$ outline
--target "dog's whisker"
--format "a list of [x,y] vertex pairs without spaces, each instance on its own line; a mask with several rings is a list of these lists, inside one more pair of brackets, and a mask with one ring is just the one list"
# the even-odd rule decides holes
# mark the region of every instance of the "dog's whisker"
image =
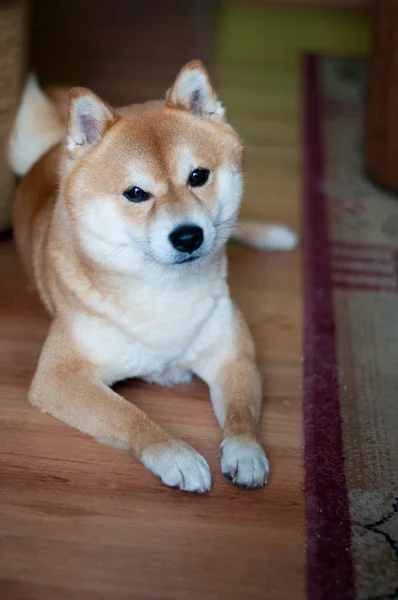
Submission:
[[98,263],[100,267],[105,265],[106,262],[111,258],[115,258],[127,247],[127,243],[121,243],[116,245],[116,246],[106,253],[102,260]]
[[95,214],[95,211],[89,211],[91,212],[83,213],[77,213],[73,216],[77,216],[75,217],[80,218],[88,216]]

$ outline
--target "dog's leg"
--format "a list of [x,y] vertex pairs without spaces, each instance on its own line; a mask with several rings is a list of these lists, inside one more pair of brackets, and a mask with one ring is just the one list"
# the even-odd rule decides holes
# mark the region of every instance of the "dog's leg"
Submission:
[[54,323],[44,346],[37,371],[33,381],[30,393],[30,400],[33,405],[102,442],[132,450],[141,461],[167,485],[191,492],[204,492],[210,489],[211,481],[210,470],[204,458],[188,445],[174,438],[154,422],[142,411],[111,390],[103,381],[99,374],[99,369],[81,356],[64,330]]
[[236,485],[245,489],[253,489],[261,487],[268,481],[269,467],[267,458],[258,438],[258,425],[262,401],[262,387],[260,374],[256,365],[253,344],[250,333],[241,315],[236,311],[234,327],[230,337],[221,339],[203,356],[195,367],[195,372],[209,385],[211,398],[216,416],[224,433],[220,451],[222,473]]

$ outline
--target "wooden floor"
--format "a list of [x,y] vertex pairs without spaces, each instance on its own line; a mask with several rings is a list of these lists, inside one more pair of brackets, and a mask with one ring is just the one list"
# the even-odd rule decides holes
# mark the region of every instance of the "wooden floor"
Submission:
[[[305,597],[305,538],[303,476],[302,389],[301,367],[302,315],[301,252],[266,254],[230,247],[231,292],[248,319],[255,338],[266,394],[262,423],[263,438],[271,463],[272,474],[267,489],[248,493],[234,487],[220,475],[218,449],[221,438],[204,385],[199,382],[169,390],[137,382],[120,385],[123,395],[145,409],[151,417],[185,439],[206,457],[214,475],[214,488],[205,496],[188,495],[165,487],[127,453],[103,446],[29,406],[25,398],[49,322],[34,293],[28,290],[11,240],[0,240],[0,480],[0,597],[9,600],[200,599],[301,599]],[[248,142],[248,182],[243,211],[246,215],[280,220],[300,230],[300,162],[298,104],[299,54],[303,49],[365,51],[368,41],[367,23],[361,16],[230,7],[222,12],[218,52],[220,95],[230,110],[230,118]]]

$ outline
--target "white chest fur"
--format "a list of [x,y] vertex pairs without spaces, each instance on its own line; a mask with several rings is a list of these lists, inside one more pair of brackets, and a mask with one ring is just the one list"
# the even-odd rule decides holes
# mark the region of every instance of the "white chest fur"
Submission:
[[107,381],[112,382],[129,377],[142,377],[158,379],[160,374],[182,369],[188,370],[197,345],[203,345],[203,331],[208,328],[209,323],[220,310],[221,305],[230,306],[228,290],[224,279],[190,278],[187,282],[181,281],[172,283],[159,281],[157,285],[127,285],[116,294],[103,297],[101,302],[97,302],[97,310],[83,313],[73,318],[73,331],[75,340],[79,347],[90,360],[97,365]]

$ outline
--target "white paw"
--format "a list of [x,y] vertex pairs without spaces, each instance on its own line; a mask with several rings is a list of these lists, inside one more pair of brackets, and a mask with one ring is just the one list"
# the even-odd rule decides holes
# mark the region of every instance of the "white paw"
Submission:
[[209,467],[205,459],[189,445],[182,442],[173,442],[168,445],[160,445],[154,448],[148,449],[143,452],[142,458],[143,464],[156,475],[161,478],[164,483],[171,487],[178,488],[184,491],[202,493],[210,490],[211,484],[211,475]]
[[245,489],[255,489],[263,487],[268,482],[269,470],[269,464],[263,448],[256,442],[250,441],[242,437],[234,437],[225,439],[221,445],[221,469],[224,476],[230,480],[236,485]]

